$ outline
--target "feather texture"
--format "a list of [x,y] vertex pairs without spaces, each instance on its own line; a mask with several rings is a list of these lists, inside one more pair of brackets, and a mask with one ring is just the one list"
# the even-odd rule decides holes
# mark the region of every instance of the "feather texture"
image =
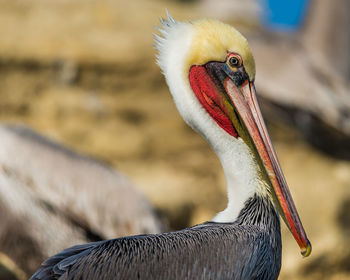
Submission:
[[76,246],[65,250],[45,261],[40,269],[32,276],[31,280],[67,279],[99,279],[103,280],[116,279],[277,279],[281,263],[281,242],[279,217],[269,200],[256,196],[247,202],[236,222],[229,224],[209,222],[176,232],[159,234],[128,237]]

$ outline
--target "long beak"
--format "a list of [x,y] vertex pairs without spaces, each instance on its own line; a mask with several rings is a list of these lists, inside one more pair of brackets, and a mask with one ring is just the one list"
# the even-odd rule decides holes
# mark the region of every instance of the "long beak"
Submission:
[[308,240],[297,211],[284,176],[279,163],[268,133],[259,107],[253,82],[247,82],[238,88],[228,76],[224,82],[225,89],[235,107],[237,112],[245,127],[257,152],[260,163],[264,169],[272,187],[272,193],[276,204],[279,209],[281,215],[298,244],[301,250],[301,254],[305,257],[309,256],[311,252],[311,244]]

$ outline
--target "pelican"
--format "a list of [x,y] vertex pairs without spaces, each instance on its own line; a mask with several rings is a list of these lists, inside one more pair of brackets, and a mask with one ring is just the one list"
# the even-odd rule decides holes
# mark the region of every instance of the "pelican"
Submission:
[[167,19],[161,19],[160,36],[155,35],[156,45],[158,52],[158,63],[163,73],[179,112],[188,125],[203,136],[210,144],[220,159],[225,174],[228,197],[228,204],[226,209],[215,216],[211,221],[178,231],[159,234],[140,235],[90,243],[69,248],[46,260],[31,279],[277,279],[281,266],[281,237],[279,216],[280,214],[299,245],[302,256],[308,256],[311,252],[311,245],[307,238],[267,131],[257,101],[254,84],[255,74],[255,62],[251,51],[246,40],[235,28],[216,20],[206,19],[189,22],[178,22],[169,15]]

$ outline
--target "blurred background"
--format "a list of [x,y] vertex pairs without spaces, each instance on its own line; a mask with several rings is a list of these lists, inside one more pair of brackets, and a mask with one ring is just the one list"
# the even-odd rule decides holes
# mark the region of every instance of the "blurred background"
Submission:
[[237,27],[248,39],[255,55],[257,70],[256,86],[263,112],[275,147],[305,228],[313,247],[311,257],[303,259],[292,236],[283,224],[283,261],[280,279],[350,279],[350,14],[350,5],[348,0],[291,1],[255,0],[165,0],[50,0],[0,0],[0,279],[26,279],[46,257],[74,244],[129,234],[179,229],[209,220],[227,204],[223,172],[216,156],[205,141],[184,124],[176,109],[162,75],[155,63],[152,33],[156,33],[159,17],[164,17],[166,7],[176,20],[190,20],[206,17],[218,18]]

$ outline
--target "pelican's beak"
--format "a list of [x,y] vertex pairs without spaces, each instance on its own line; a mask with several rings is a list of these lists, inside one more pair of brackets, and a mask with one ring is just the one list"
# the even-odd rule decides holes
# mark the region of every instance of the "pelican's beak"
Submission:
[[302,255],[306,257],[311,254],[311,245],[307,238],[282,171],[268,133],[258,104],[254,85],[247,75],[243,66],[233,71],[224,62],[210,62],[202,66],[195,65],[191,67],[189,75],[190,84],[198,99],[207,111],[218,124],[221,127],[228,133],[234,137],[241,137],[250,148],[261,168],[262,173],[268,183],[269,191],[272,195],[274,202],[286,224],[296,240],[301,250]]
[[271,191],[276,205],[280,212],[280,214],[297,242],[301,250],[301,254],[305,257],[311,254],[311,244],[308,240],[297,211],[281,168],[272,144],[267,130],[258,104],[254,83],[247,80],[240,86],[236,86],[231,77],[226,77],[223,82],[224,87],[233,105],[232,109],[236,111],[244,129],[249,136],[252,146],[260,165],[266,172],[267,179],[270,183]]

